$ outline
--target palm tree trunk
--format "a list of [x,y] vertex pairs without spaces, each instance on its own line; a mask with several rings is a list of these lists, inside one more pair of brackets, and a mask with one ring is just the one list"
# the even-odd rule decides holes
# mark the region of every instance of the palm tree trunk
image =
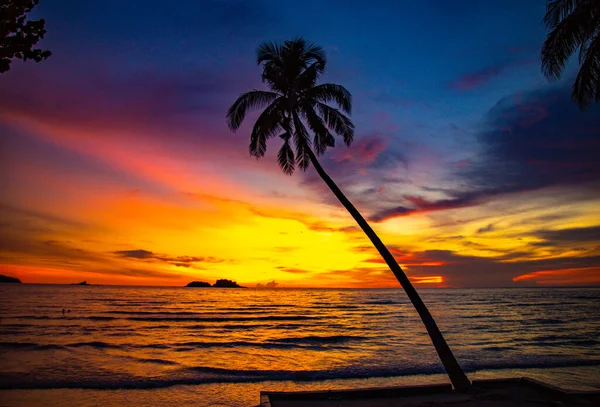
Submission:
[[381,255],[405,291],[418,313],[422,320],[445,369],[455,389],[459,391],[465,391],[472,385],[458,363],[429,311],[425,305],[414,287],[393,256],[363,217],[324,170],[318,161],[312,150],[308,147],[308,152],[311,162],[319,175],[329,187],[334,194],[355,220],[369,238]]

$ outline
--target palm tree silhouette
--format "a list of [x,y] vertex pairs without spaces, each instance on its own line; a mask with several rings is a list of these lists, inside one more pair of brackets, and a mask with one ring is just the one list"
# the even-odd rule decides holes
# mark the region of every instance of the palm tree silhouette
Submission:
[[550,30],[541,50],[542,68],[544,75],[551,80],[556,80],[560,78],[567,62],[576,49],[580,49],[578,57],[580,66],[577,76],[573,85],[572,96],[577,102],[582,111],[593,102],[600,102],[600,0],[548,0],[544,20],[546,27]]
[[[251,155],[257,158],[265,156],[268,139],[278,136],[284,141],[278,153],[278,163],[285,174],[292,175],[296,166],[306,170],[311,163],[319,175],[373,243],[406,292],[421,318],[454,387],[462,392],[470,387],[470,382],[458,363],[429,311],[408,278],[389,251],[363,217],[342,192],[321,166],[315,154],[322,155],[328,147],[335,147],[335,139],[332,132],[341,137],[348,147],[354,139],[354,125],[346,114],[351,114],[352,102],[351,94],[342,86],[328,83],[317,84],[325,69],[326,59],[323,48],[298,38],[280,44],[269,42],[262,43],[257,50],[257,63],[262,65],[262,79],[271,91],[254,90],[243,94],[229,107],[226,117],[229,128],[233,131],[237,130],[250,110],[264,108],[255,123],[251,133],[249,149]],[[329,106],[333,101],[340,109]],[[308,129],[313,133],[312,141]]]

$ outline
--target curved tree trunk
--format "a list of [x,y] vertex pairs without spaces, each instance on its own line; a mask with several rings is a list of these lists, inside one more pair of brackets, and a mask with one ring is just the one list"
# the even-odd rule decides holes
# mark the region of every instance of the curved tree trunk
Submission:
[[393,256],[363,217],[324,170],[318,161],[311,149],[309,148],[309,154],[311,162],[318,173],[332,191],[337,198],[353,217],[374,245],[398,280],[416,309],[424,324],[445,369],[455,389],[459,391],[465,391],[472,385],[458,363],[429,311],[425,305],[414,287]]

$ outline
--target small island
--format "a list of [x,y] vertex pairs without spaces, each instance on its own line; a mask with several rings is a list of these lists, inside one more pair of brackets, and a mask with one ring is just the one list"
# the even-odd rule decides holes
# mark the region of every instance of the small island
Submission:
[[186,287],[201,287],[205,288],[209,287],[218,288],[247,288],[237,284],[237,282],[231,280],[225,279],[216,280],[215,284],[211,285],[210,283],[201,281],[193,281],[186,285]]
[[73,283],[70,285],[91,285],[86,282],[88,281],[83,281],[79,283]]
[[246,287],[239,286],[235,281],[224,279],[220,279],[219,278],[213,286],[213,287],[222,288],[244,288]]
[[2,275],[0,275],[0,283],[13,283],[20,284],[22,283],[18,278]]
[[211,284],[207,282],[199,281],[194,281],[187,284],[186,287],[211,287]]

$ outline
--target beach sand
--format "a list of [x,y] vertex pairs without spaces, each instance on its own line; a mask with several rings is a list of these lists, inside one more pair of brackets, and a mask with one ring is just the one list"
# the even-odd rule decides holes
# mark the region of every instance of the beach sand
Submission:
[[302,406],[319,407],[428,407],[441,406],[464,407],[513,407],[568,406],[579,407],[600,405],[600,392],[577,392],[564,390],[527,378],[518,378],[514,379],[501,379],[474,381],[471,391],[464,393],[454,392],[450,385],[437,385],[333,391],[280,393],[274,392],[261,392],[261,402],[260,407],[298,407]]

